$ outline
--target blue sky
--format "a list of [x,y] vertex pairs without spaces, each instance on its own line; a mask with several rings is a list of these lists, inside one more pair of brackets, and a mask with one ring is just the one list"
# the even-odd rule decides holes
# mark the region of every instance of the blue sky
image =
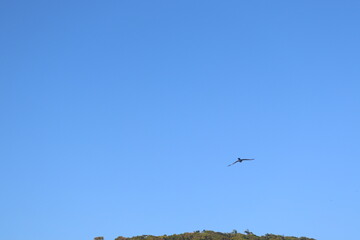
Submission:
[[[359,147],[360,91],[360,3],[356,1],[161,1],[4,1],[0,2],[0,109],[0,162],[0,222],[2,238],[13,240],[34,239],[38,240],[91,239],[96,236],[104,236],[106,240],[121,236],[172,234],[206,229],[225,232],[249,230],[259,235],[267,233],[312,237],[325,240],[355,239],[360,221],[360,152]],[[226,167],[238,157],[251,157],[257,160]]]

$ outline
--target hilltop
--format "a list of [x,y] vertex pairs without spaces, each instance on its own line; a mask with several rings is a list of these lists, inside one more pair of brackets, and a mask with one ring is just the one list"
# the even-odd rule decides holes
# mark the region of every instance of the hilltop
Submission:
[[[130,237],[130,238],[119,236],[114,240],[316,240],[312,238],[302,237],[287,236],[271,234],[266,234],[262,236],[258,236],[247,230],[243,234],[239,233],[235,230],[230,233],[224,233],[205,230],[201,232],[199,231],[188,233],[169,235],[158,236],[146,235]],[[95,238],[95,240],[103,240],[103,238]]]

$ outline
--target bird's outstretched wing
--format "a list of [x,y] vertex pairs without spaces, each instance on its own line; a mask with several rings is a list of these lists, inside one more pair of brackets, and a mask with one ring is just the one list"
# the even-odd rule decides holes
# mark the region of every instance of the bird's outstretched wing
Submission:
[[228,165],[229,166],[231,166],[237,163],[238,162],[240,161],[238,160]]
[[244,160],[256,160],[254,159],[241,159]]

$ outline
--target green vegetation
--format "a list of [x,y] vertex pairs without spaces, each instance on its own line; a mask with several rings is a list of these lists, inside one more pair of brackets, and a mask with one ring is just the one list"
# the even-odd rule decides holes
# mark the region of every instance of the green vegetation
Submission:
[[239,233],[235,230],[230,233],[224,233],[204,230],[203,232],[197,231],[191,233],[187,233],[179,234],[158,236],[146,235],[131,237],[132,238],[121,237],[121,236],[114,240],[316,240],[312,238],[302,237],[285,236],[270,234],[266,234],[263,236],[258,236],[247,230],[243,234]]

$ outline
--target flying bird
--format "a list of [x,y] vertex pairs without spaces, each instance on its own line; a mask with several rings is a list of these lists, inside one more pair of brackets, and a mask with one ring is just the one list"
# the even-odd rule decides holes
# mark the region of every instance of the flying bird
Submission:
[[242,161],[251,160],[256,160],[254,159],[244,159],[238,158],[238,160],[227,166],[229,166],[233,165],[239,162],[241,163]]

